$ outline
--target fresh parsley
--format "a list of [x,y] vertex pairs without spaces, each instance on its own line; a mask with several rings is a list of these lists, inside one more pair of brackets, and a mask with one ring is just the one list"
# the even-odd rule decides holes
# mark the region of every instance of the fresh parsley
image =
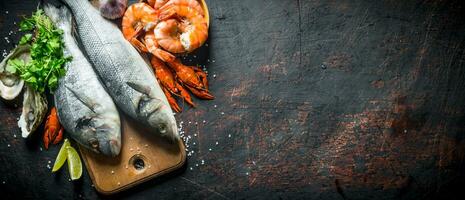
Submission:
[[31,44],[31,61],[26,63],[20,59],[13,59],[8,62],[9,67],[8,71],[18,74],[27,84],[40,93],[44,93],[47,88],[52,93],[57,87],[59,78],[65,75],[65,71],[64,67],[65,63],[71,61],[72,57],[64,56],[63,52],[64,48],[63,38],[62,40],[63,31],[55,27],[51,19],[45,15],[43,10],[39,9],[29,18],[25,18],[19,25],[21,31],[30,32],[21,38],[19,44]]

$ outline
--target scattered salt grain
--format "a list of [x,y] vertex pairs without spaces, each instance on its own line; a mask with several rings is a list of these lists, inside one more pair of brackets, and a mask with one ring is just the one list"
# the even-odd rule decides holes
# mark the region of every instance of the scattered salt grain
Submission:
[[9,11],[5,11],[6,14],[9,14]]
[[209,147],[209,151],[212,151],[211,147],[210,149]]
[[217,105],[214,105],[214,108],[217,108]]
[[246,172],[247,177],[249,174],[249,172]]
[[48,163],[47,165],[47,168],[50,169],[51,169],[51,167]]
[[51,162],[49,159],[48,163],[50,164]]
[[2,181],[2,184],[6,184],[6,181]]
[[204,160],[201,160],[201,164],[204,165],[205,161],[204,163]]
[[197,168],[199,166],[197,162],[195,165]]
[[213,78],[216,78],[216,74],[213,74]]
[[120,182],[118,182],[117,184],[119,187],[120,183]]
[[216,145],[218,145],[219,144],[217,140],[215,144]]
[[9,144],[6,146],[10,147],[12,145]]
[[190,168],[191,172],[193,169],[191,166]]
[[203,121],[204,125],[206,122],[204,119]]
[[228,137],[231,138],[231,134],[228,134]]
[[224,115],[226,113],[222,112],[221,111],[221,115]]
[[114,174],[114,171],[112,169],[111,174]]

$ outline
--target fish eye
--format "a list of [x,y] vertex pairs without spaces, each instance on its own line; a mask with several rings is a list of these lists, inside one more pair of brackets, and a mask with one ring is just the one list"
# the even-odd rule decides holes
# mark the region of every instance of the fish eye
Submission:
[[90,144],[92,147],[92,148],[97,149],[99,145],[98,140],[96,138],[92,138],[88,140]]
[[167,130],[166,129],[166,125],[162,123],[163,124],[159,124],[159,127],[158,125],[160,133],[164,134],[164,132],[165,134]]

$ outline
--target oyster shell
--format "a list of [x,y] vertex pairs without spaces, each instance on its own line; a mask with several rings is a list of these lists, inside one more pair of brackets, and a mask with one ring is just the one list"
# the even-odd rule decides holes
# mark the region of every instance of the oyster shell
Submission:
[[18,122],[18,126],[21,128],[22,136],[23,138],[27,138],[30,134],[30,133],[34,132],[44,119],[46,115],[48,109],[47,102],[46,98],[41,94],[34,90],[28,86],[26,86],[26,90],[24,94],[22,113]]
[[24,62],[28,62],[31,60],[30,51],[30,45],[18,45],[0,64],[0,97],[7,101],[11,101],[17,98],[23,89],[24,83],[25,82],[16,75],[11,73],[7,69],[9,59],[14,59],[18,58],[24,60]]

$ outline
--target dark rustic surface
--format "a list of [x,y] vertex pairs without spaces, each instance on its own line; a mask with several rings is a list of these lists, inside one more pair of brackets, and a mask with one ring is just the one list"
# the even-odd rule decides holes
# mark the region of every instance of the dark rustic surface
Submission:
[[[391,0],[387,1],[257,0],[208,0],[211,16],[211,22],[208,57],[200,57],[208,67],[211,90],[217,97],[214,101],[196,101],[199,106],[195,109],[188,109],[176,116],[179,122],[183,121],[186,134],[191,135],[190,149],[194,151],[185,169],[173,175],[152,181],[116,196],[137,199],[240,199],[245,198],[262,199],[299,199],[419,199],[458,198],[464,195],[465,173],[465,65],[465,27],[464,6],[458,1],[437,1]],[[15,197],[60,199],[65,198],[107,198],[96,193],[85,171],[81,182],[69,183],[66,169],[53,176],[47,166],[49,160],[53,163],[59,147],[55,146],[47,151],[42,151],[39,136],[27,141],[21,138],[16,123],[20,110],[0,103],[0,187],[2,199]],[[30,1],[2,1],[0,3],[0,50],[10,50],[19,39],[19,35],[7,36],[21,16],[30,14],[37,4]],[[6,43],[6,35],[12,43]]]

